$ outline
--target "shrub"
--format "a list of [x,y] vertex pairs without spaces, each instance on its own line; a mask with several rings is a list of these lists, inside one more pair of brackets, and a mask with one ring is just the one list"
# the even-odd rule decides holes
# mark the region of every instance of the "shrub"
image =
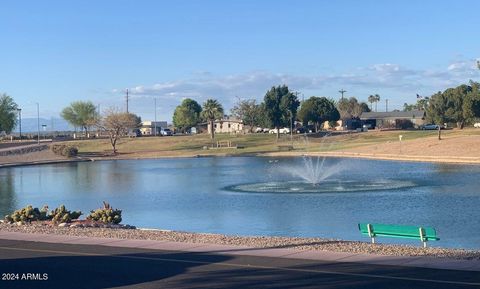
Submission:
[[62,151],[62,155],[68,157],[72,157],[77,156],[78,152],[78,148],[71,146],[65,146]]
[[401,129],[406,129],[413,128],[414,126],[413,122],[411,120],[401,119],[396,119],[395,122],[395,127]]
[[61,204],[61,206],[52,211],[51,212],[48,217],[54,222],[57,223],[68,223],[75,219],[78,219],[82,213],[83,212],[77,211],[73,211],[73,212],[66,210],[65,206]]
[[47,216],[48,208],[47,206],[44,206],[42,209],[34,208],[30,205],[27,206],[19,210],[14,211],[11,215],[6,215],[5,217],[5,221],[11,223],[16,222],[20,222],[24,223],[27,222],[43,220],[47,220],[50,218]]
[[104,223],[108,223],[119,224],[122,220],[121,213],[123,212],[120,210],[111,208],[110,204],[103,202],[104,206],[104,207],[91,212],[87,217],[88,220],[99,221]]
[[77,156],[78,152],[78,148],[74,146],[62,144],[55,144],[51,146],[51,149],[55,154],[67,157],[72,157]]

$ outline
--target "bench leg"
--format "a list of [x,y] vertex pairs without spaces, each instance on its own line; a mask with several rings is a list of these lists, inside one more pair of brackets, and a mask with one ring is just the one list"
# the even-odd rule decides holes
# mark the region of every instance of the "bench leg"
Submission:
[[427,242],[425,241],[423,241],[423,248],[427,248]]
[[374,244],[375,244],[375,237],[371,237],[371,243]]

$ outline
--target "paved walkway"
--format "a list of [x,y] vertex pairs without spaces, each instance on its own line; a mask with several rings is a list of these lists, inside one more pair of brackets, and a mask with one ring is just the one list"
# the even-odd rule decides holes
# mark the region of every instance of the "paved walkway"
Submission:
[[376,265],[385,265],[426,268],[469,271],[476,271],[480,272],[480,260],[460,260],[443,258],[423,257],[393,256],[322,251],[305,251],[283,248],[258,248],[238,246],[194,243],[147,240],[122,239],[72,236],[48,234],[34,234],[14,232],[4,232],[0,231],[0,239],[44,242],[64,244],[89,245],[96,245],[112,247],[132,248],[166,250],[188,252],[207,253],[211,254],[257,256],[322,261],[349,262]]
[[[65,237],[60,239],[53,236],[30,236],[37,241],[27,241],[0,239],[0,288],[44,289],[68,288],[72,289],[81,288],[95,289],[114,288],[176,288],[308,288],[389,289],[420,288],[425,289],[480,288],[480,274],[475,271],[434,269],[403,266],[378,265],[341,261],[326,261],[313,259],[295,258],[295,253],[278,250],[257,250],[226,246],[216,247],[193,244],[185,244],[151,241],[128,241],[112,239],[107,240],[79,237]],[[2,238],[14,238],[23,236],[5,234]],[[268,257],[275,254],[282,257]],[[70,243],[86,243],[84,245]]]

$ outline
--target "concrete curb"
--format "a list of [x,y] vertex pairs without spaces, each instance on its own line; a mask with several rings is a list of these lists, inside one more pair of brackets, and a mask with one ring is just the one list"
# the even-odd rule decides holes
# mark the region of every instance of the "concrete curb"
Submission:
[[83,245],[96,245],[116,247],[134,248],[175,251],[196,252],[230,255],[241,255],[313,260],[332,262],[348,262],[364,264],[385,265],[414,267],[453,270],[472,271],[476,271],[480,272],[480,260],[462,260],[443,258],[423,257],[401,256],[392,256],[324,251],[303,251],[291,249],[275,248],[256,248],[252,247],[196,243],[147,240],[106,238],[88,237],[48,234],[42,234],[11,232],[0,232],[0,239],[9,240],[27,241]]

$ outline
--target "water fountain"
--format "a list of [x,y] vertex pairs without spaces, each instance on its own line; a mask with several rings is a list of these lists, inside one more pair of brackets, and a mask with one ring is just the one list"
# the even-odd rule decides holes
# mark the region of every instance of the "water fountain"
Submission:
[[[345,160],[331,159],[327,162],[327,156],[315,156],[308,153],[309,143],[308,138],[305,134],[305,145],[307,149],[307,153],[302,156],[302,161],[298,164],[286,164],[284,160],[268,161],[271,166],[270,172],[272,176],[282,177],[283,181],[273,181],[258,183],[242,184],[228,187],[227,189],[238,192],[267,193],[328,193],[351,192],[365,192],[383,190],[391,190],[415,186],[414,182],[388,179],[374,179],[372,180],[364,178],[357,180],[350,177],[347,172],[353,169]],[[328,132],[322,139],[319,145],[324,146],[326,138],[332,134]],[[293,176],[296,180],[287,180]],[[328,149],[334,144],[330,143]]]

